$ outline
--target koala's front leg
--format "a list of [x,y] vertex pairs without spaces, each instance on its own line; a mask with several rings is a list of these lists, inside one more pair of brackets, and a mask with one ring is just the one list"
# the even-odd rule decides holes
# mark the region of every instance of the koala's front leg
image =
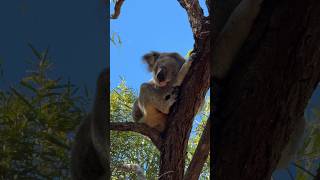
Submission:
[[191,53],[188,61],[185,62],[179,71],[178,75],[174,84],[173,83],[174,88],[176,86],[181,86],[182,83],[184,79],[190,68],[194,58],[195,54],[196,53]]
[[145,108],[149,106],[152,106],[158,110],[165,114],[168,114],[171,106],[173,105],[176,100],[178,92],[177,92],[176,88],[171,87],[165,88],[156,88],[151,84],[147,83],[143,83],[140,88],[139,103]]

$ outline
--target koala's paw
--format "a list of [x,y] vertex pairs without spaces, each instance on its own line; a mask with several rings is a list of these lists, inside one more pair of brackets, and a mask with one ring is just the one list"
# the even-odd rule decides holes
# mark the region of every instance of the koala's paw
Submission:
[[197,55],[195,52],[191,52],[190,56],[189,57],[189,61],[193,61]]
[[168,93],[168,94],[165,95],[164,99],[166,103],[168,108],[167,109],[168,113],[170,108],[174,103],[175,103],[178,96],[178,92],[179,88],[177,87],[172,87]]

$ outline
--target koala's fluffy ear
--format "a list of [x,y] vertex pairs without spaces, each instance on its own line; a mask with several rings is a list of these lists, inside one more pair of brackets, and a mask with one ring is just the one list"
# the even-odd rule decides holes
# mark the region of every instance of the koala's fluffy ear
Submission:
[[149,69],[147,70],[152,71],[154,65],[157,59],[159,58],[160,54],[161,53],[153,51],[149,53],[148,53],[143,56],[143,60],[146,64],[147,62],[148,68]]

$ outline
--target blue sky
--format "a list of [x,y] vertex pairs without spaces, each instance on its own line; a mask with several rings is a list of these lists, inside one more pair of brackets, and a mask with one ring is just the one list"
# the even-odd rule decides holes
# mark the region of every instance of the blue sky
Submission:
[[[0,88],[7,87],[18,82],[26,73],[27,61],[33,55],[26,43],[31,42],[36,48],[43,50],[50,45],[50,54],[54,64],[53,71],[55,76],[61,76],[68,78],[77,85],[87,85],[90,91],[94,91],[96,77],[100,70],[106,66],[106,46],[105,35],[106,31],[105,14],[101,1],[72,0],[40,1],[14,0],[0,1],[0,59],[3,63],[5,80],[0,79]],[[110,45],[111,57],[111,88],[115,87],[120,81],[119,76],[123,76],[127,81],[127,85],[137,91],[141,83],[148,81],[151,77],[141,59],[142,55],[152,50],[163,51],[175,51],[184,56],[193,46],[193,38],[186,13],[176,0],[146,1],[136,0],[124,1],[121,16],[116,20],[111,21],[111,33],[115,32],[119,34],[123,44],[119,46]],[[319,106],[320,92],[319,87],[310,102],[310,107]],[[276,175],[276,180],[284,180],[289,178],[285,172],[280,173],[280,178]],[[203,7],[204,1],[200,1]]]
[[[184,56],[193,48],[193,38],[192,33],[185,10],[180,5],[177,1],[168,0],[156,1],[143,1],[133,0],[131,1],[124,1],[119,18],[111,21],[110,36],[115,32],[121,37],[122,44],[118,46],[111,44],[110,53],[111,51],[111,88],[113,88],[119,84],[120,80],[119,76],[123,76],[127,82],[127,85],[137,91],[141,83],[151,80],[151,75],[147,72],[145,64],[142,63],[141,58],[144,54],[153,50],[158,51],[173,52],[177,52]],[[113,12],[113,6],[111,6],[111,12]]]
[[[133,88],[137,94],[141,84],[150,80],[152,76],[147,70],[146,65],[142,63],[141,58],[143,55],[151,51],[168,52],[177,52],[183,56],[185,56],[189,50],[193,49],[194,40],[186,12],[177,1],[168,0],[158,1],[131,1],[125,1],[121,9],[121,13],[118,19],[110,21],[110,37],[113,33],[117,33],[120,36],[122,43],[115,45],[111,42],[110,46],[111,85],[111,89],[115,88],[121,81],[120,76],[125,79],[128,87]],[[113,4],[110,9],[111,13],[113,12]],[[196,120],[199,120],[200,116],[196,116]],[[201,1],[203,6],[204,1]]]
[[[116,33],[120,36],[122,43],[121,45],[115,45],[111,43],[110,48],[111,58],[111,89],[117,86],[120,81],[120,76],[124,77],[129,87],[133,88],[138,94],[138,91],[140,84],[151,79],[151,75],[147,72],[145,64],[142,63],[141,58],[144,54],[152,50],[161,51],[174,51],[179,53],[184,56],[193,46],[194,41],[185,10],[181,7],[177,1],[168,0],[156,1],[144,1],[133,0],[129,1],[125,1],[121,10],[121,14],[118,19],[111,21],[110,36],[114,33]],[[291,180],[287,172],[283,170],[275,172],[274,177],[275,180]],[[319,87],[310,102],[308,110],[309,110],[317,104],[320,95]],[[291,169],[292,173],[295,174],[294,168],[292,166]],[[204,8],[204,1],[200,1]],[[113,6],[111,6],[111,12],[113,12]]]
[[53,64],[53,76],[63,76],[63,78],[70,78],[71,82],[80,85],[86,84],[90,91],[94,91],[97,75],[106,65],[106,44],[108,43],[105,38],[106,32],[105,16],[107,12],[102,1],[71,0],[39,1],[13,0],[5,0],[0,2],[0,58],[3,62],[4,78],[0,80],[0,88],[5,88],[10,85],[18,83],[21,78],[25,76],[27,65],[26,61],[32,57],[32,52],[27,45],[28,42],[32,43],[36,48],[42,51],[48,46],[50,46],[50,53]]

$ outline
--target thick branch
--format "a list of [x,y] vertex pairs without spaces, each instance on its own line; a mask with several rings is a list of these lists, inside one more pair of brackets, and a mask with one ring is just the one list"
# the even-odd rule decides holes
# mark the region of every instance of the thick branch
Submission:
[[186,10],[188,15],[189,21],[191,25],[193,33],[195,37],[199,37],[203,31],[204,19],[203,11],[198,1],[199,0],[178,0],[178,1],[182,7]]
[[111,19],[117,19],[119,16],[121,11],[121,7],[124,1],[125,0],[117,0],[117,1],[114,8],[114,12],[111,16]]
[[149,137],[154,144],[159,150],[163,142],[162,138],[160,137],[160,133],[156,130],[147,126],[147,125],[141,123],[127,122],[111,122],[110,125],[110,130],[121,131],[131,131],[139,133],[148,137]]
[[[160,175],[163,175],[158,179],[175,180],[183,180],[185,163],[185,157],[188,140],[189,138],[193,120],[201,104],[204,100],[205,95],[209,88],[210,82],[209,60],[210,58],[210,42],[208,37],[203,39],[195,39],[194,53],[192,64],[181,86],[179,97],[170,112],[167,121],[167,129],[165,133],[165,141],[160,151]],[[164,174],[170,172],[173,171],[173,173]]]
[[210,119],[211,119],[210,117],[207,121],[207,122],[200,140],[198,144],[192,159],[184,177],[184,180],[198,180],[199,176],[208,157],[210,150]]

